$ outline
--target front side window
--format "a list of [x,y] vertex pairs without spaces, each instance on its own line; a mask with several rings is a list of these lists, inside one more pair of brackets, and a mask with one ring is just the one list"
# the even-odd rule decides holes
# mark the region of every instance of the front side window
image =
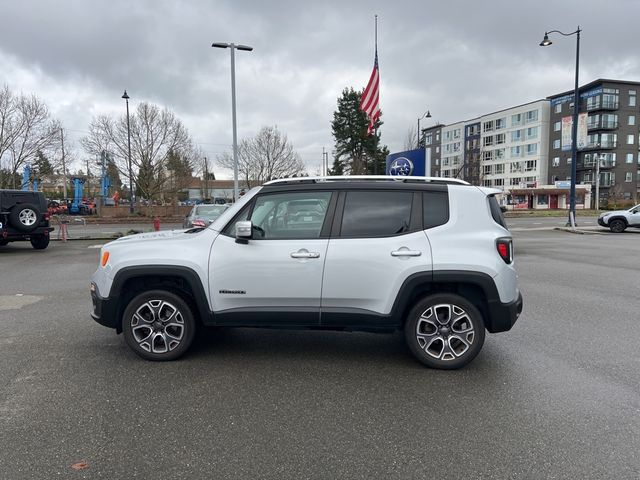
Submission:
[[280,239],[308,239],[319,238],[331,196],[331,192],[293,192],[261,195],[256,199],[250,219],[254,227],[253,238],[257,240]]
[[341,237],[379,237],[396,235],[409,232],[410,228],[411,211],[413,196],[413,192],[395,191],[351,191],[346,194],[344,210],[340,234]]

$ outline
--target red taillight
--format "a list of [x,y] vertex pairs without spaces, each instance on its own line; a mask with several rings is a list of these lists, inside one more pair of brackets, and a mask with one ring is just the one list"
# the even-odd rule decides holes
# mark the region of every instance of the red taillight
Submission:
[[512,238],[500,238],[496,240],[496,245],[497,251],[500,256],[505,262],[505,263],[509,264],[513,262],[513,253]]
[[50,219],[50,215],[48,212],[43,214],[43,217],[45,221],[49,221]]

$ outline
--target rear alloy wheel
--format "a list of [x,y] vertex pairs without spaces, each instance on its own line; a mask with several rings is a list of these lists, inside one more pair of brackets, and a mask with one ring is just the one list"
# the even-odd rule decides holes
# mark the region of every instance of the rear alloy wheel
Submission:
[[50,240],[49,236],[45,235],[39,235],[35,236],[31,236],[30,238],[30,242],[34,249],[39,250],[41,250],[46,249],[49,244]]
[[416,304],[411,311],[405,325],[405,339],[408,346],[416,358],[428,367],[440,369],[454,369],[461,368],[475,358],[480,351],[484,342],[485,330],[482,316],[478,310],[473,304],[462,297],[454,294],[436,294],[423,299]]
[[122,320],[122,326],[125,339],[130,348],[137,354],[143,358],[156,361],[164,361],[177,359],[187,351],[193,340],[195,333],[196,325],[192,312],[184,300],[176,294],[162,290],[152,290],[138,295],[130,302],[125,310]]
[[41,214],[36,206],[29,204],[18,204],[11,209],[9,216],[10,224],[17,230],[24,232],[28,232],[33,230],[37,227],[41,220]]
[[609,223],[609,227],[612,233],[623,233],[627,226],[626,224],[623,220],[617,219],[615,219],[610,222]]

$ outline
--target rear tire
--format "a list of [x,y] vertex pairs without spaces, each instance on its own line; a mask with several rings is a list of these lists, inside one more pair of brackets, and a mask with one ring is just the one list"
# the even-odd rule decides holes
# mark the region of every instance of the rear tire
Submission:
[[476,307],[470,302],[458,295],[452,294],[436,294],[427,297],[417,302],[410,312],[405,324],[405,339],[409,348],[415,357],[427,367],[439,369],[457,369],[466,365],[474,359],[480,351],[484,342],[485,334],[485,328],[482,316]]
[[612,233],[623,233],[627,226],[625,221],[619,219],[615,219],[609,222],[609,227]]
[[151,290],[140,294],[131,300],[125,310],[122,320],[122,327],[126,343],[137,355],[148,360],[159,361],[175,360],[181,356],[188,350],[194,339],[196,328],[196,322],[189,306],[181,297],[171,292],[163,290]]
[[8,240],[0,239],[0,247],[5,246],[9,243]]
[[25,203],[16,205],[12,208],[9,214],[9,223],[17,230],[23,232],[29,232],[33,230],[38,226],[42,219],[42,215],[39,210],[35,205]]
[[31,236],[30,238],[30,242],[34,249],[38,250],[42,250],[47,248],[49,244],[50,240],[49,236],[43,235],[39,235],[35,236]]

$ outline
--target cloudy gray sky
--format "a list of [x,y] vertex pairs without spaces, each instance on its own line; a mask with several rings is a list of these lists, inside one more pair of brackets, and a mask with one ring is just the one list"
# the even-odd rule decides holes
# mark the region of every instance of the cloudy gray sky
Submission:
[[0,83],[7,83],[12,90],[38,94],[70,131],[71,140],[82,138],[93,115],[124,113],[122,90],[127,89],[133,109],[138,101],[149,101],[173,110],[183,121],[196,141],[210,158],[231,148],[230,63],[228,50],[210,48],[213,41],[242,43],[254,46],[254,52],[238,52],[235,59],[239,137],[254,135],[262,125],[276,125],[286,133],[313,174],[320,167],[322,147],[333,148],[330,124],[338,96],[345,87],[364,88],[371,71],[374,52],[374,14],[378,15],[378,48],[381,80],[382,140],[393,152],[402,148],[408,130],[427,109],[433,114],[432,122],[451,123],[573,89],[576,38],[555,36],[553,47],[538,47],[545,30],[574,31],[578,25],[582,27],[580,84],[602,77],[640,81],[638,23],[640,4],[637,0],[613,0],[607,3],[592,0],[484,1],[328,1],[112,0],[3,0],[0,12]]

